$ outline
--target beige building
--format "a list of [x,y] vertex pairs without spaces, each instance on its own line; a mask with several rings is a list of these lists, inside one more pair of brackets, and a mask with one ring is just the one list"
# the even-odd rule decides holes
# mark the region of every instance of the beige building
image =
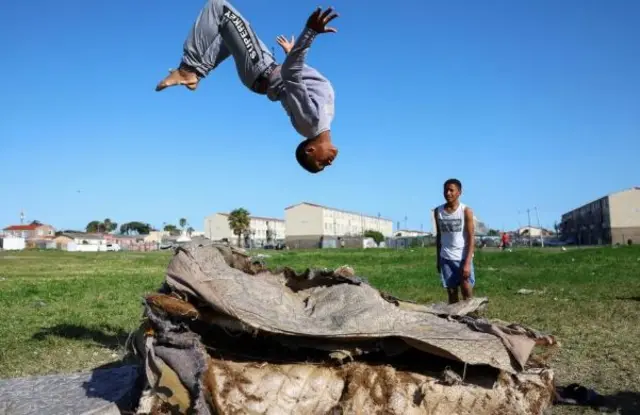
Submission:
[[609,194],[570,211],[562,215],[561,222],[559,226],[563,239],[583,245],[610,244],[625,244],[629,241],[636,244],[640,242],[640,187],[635,187]]
[[287,244],[294,247],[318,247],[323,237],[335,238],[340,237],[361,237],[366,230],[380,231],[385,237],[393,237],[393,221],[379,216],[371,216],[360,213],[343,210],[306,202],[302,202],[285,208],[285,221],[287,232]]
[[[285,228],[285,221],[281,219],[255,216],[250,216],[250,221],[249,234],[244,237],[245,242],[253,241],[253,246],[264,246],[267,242],[267,231],[271,230],[272,243],[284,240],[286,235]],[[204,225],[204,236],[209,239],[218,241],[226,239],[233,244],[237,244],[237,235],[234,235],[229,225],[229,213],[216,213],[205,218]]]

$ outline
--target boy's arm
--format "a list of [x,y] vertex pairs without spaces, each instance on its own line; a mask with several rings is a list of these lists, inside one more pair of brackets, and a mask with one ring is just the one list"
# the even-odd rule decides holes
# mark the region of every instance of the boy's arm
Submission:
[[281,67],[281,75],[284,80],[302,84],[301,72],[304,65],[306,56],[311,45],[317,34],[314,30],[308,27],[305,27],[301,34],[287,53],[287,55]]
[[466,243],[465,250],[467,253],[464,266],[465,270],[470,272],[470,266],[473,259],[474,250],[475,246],[475,230],[473,213],[472,208],[466,207],[464,212],[465,218],[465,223]]
[[295,119],[302,121],[310,125],[314,125],[318,124],[321,115],[312,100],[308,90],[302,78],[302,71],[306,54],[316,34],[312,29],[306,27],[286,56],[281,68],[281,75],[284,86],[287,93],[287,104]]
[[277,43],[281,46],[286,56],[287,55],[288,55],[295,43],[295,37],[293,36],[292,35],[291,40],[289,40],[280,34],[276,39]]
[[436,230],[436,255],[437,269],[439,273],[441,269],[440,257],[441,245],[441,236],[438,222],[437,213],[437,207],[433,212]]
[[302,78],[302,72],[306,56],[308,50],[318,33],[327,33],[336,31],[334,28],[326,27],[326,24],[338,15],[332,13],[331,7],[322,13],[319,7],[309,18],[303,31],[287,55],[281,67],[281,75],[287,94],[287,105],[297,120],[301,120],[310,125],[317,125],[320,121],[322,117],[321,111],[314,103]]
[[337,29],[326,26],[329,22],[339,16],[336,14],[332,14],[332,8],[327,9],[325,12],[321,13],[321,9],[317,8],[314,12],[308,19],[303,31],[287,55],[281,69],[281,75],[283,80],[301,83],[301,73],[308,50],[318,33],[335,33]]

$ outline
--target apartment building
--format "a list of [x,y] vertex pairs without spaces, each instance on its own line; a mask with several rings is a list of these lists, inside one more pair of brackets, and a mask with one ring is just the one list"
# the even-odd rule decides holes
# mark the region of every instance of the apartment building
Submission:
[[[249,231],[247,235],[243,235],[241,245],[246,246],[262,246],[266,244],[268,231],[271,233],[272,242],[284,240],[286,235],[285,227],[285,223],[284,219],[266,217],[250,216],[250,220]],[[204,236],[209,239],[214,240],[220,240],[227,239],[233,245],[237,245],[237,235],[234,235],[232,230],[229,225],[229,213],[216,213],[205,218],[204,225]]]
[[393,237],[393,221],[379,216],[373,216],[307,202],[303,202],[285,208],[285,223],[287,231],[287,244],[292,247],[319,247],[324,237],[329,239],[361,237],[366,230],[380,231],[385,237]]
[[626,244],[629,240],[633,243],[640,243],[640,186],[628,189],[606,195],[572,210],[562,215],[559,230],[564,240],[583,245],[616,244]]

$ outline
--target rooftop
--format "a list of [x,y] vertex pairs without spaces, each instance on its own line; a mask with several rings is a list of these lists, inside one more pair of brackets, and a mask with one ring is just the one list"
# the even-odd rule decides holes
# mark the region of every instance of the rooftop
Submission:
[[381,217],[369,215],[358,212],[335,208],[327,206],[309,202],[302,202],[286,207],[285,210],[288,210],[301,205],[306,205],[329,210],[356,215],[369,218],[378,219],[386,221],[392,221],[392,219],[387,218],[380,216]]
[[64,232],[59,236],[63,236],[68,237],[73,239],[77,238],[82,239],[91,239],[95,240],[104,239],[104,235],[99,233],[94,233],[72,232]]
[[[256,216],[250,215],[249,217],[252,219],[267,220],[269,221],[284,222],[284,220],[279,218],[269,217]],[[219,212],[217,214],[227,217],[231,215],[229,213]]]
[[631,191],[640,191],[640,186],[632,186],[632,187],[608,193],[606,195],[598,197],[589,201],[569,210],[562,214],[563,217],[571,214],[575,211],[580,209],[592,203],[604,198],[622,193],[625,193]]
[[43,226],[48,226],[50,225],[41,224],[37,223],[35,224],[31,224],[11,225],[8,227],[4,228],[4,231],[24,231],[35,230]]

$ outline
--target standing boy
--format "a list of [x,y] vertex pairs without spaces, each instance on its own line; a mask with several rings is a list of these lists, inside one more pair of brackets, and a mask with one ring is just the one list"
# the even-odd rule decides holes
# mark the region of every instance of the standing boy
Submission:
[[458,286],[464,300],[472,298],[475,279],[473,262],[474,248],[474,216],[471,208],[463,204],[459,200],[462,190],[462,183],[456,179],[449,179],[444,184],[444,196],[446,203],[434,209],[434,216],[437,234],[436,242],[437,246],[437,269],[441,276],[442,282],[448,293],[448,299],[450,304],[458,302]]
[[265,45],[255,33],[246,19],[226,0],[207,0],[184,43],[183,54],[179,68],[173,71],[156,85],[156,92],[173,86],[182,85],[192,91],[196,89],[200,81],[207,76],[229,57],[234,59],[239,78],[246,87],[254,93],[265,95],[273,102],[280,102],[296,131],[305,138],[296,148],[295,155],[299,164],[309,172],[316,173],[331,165],[338,152],[331,139],[331,125],[334,115],[334,93],[331,83],[320,73],[305,63],[306,54],[317,35],[324,33],[335,33],[336,29],[326,25],[338,16],[331,7],[324,11],[319,7],[311,14],[297,42],[289,44],[283,37],[278,37],[278,42],[288,54],[280,66]]

